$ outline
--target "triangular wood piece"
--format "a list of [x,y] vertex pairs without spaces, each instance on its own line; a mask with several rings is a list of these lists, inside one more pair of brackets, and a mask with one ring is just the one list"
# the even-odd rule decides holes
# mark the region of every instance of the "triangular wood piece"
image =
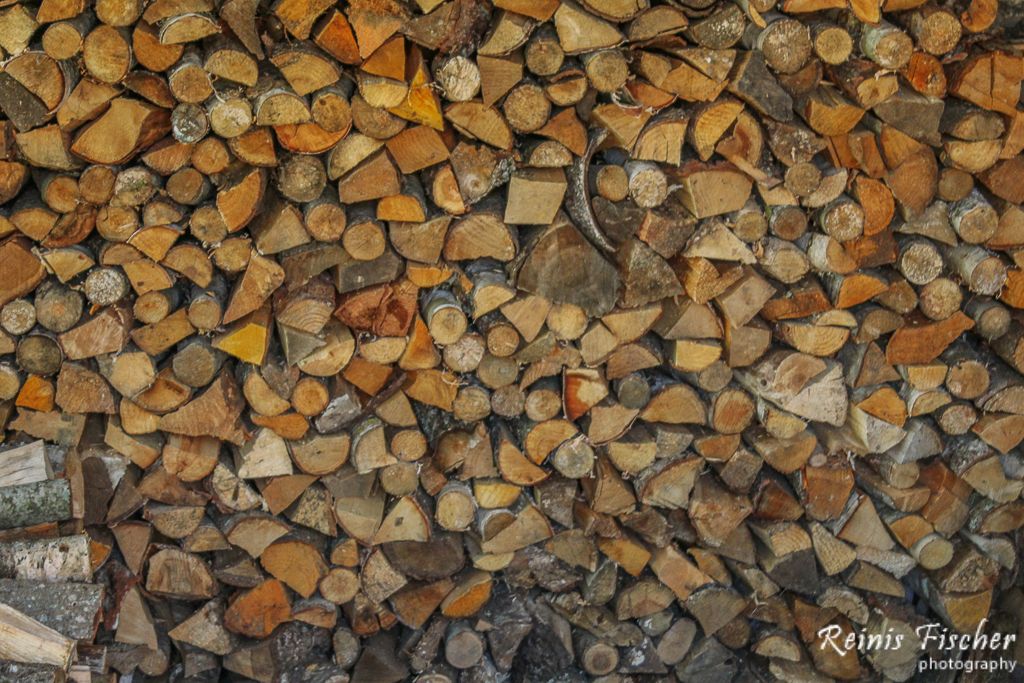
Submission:
[[223,622],[225,605],[222,600],[212,600],[204,605],[192,615],[178,625],[168,633],[169,637],[177,641],[186,643],[221,656],[229,654],[234,648],[236,644],[236,638],[224,628]]
[[351,536],[361,542],[371,544],[383,518],[385,501],[383,495],[378,492],[375,496],[363,498],[335,498],[335,514],[341,527]]
[[350,3],[348,17],[358,42],[360,55],[365,59],[369,57],[403,26],[406,19],[400,11],[376,11],[375,5],[379,5],[385,8],[401,9],[398,4],[389,2],[375,3],[369,0]]
[[854,388],[879,384],[900,380],[900,375],[886,360],[885,355],[876,342],[869,342],[861,360],[860,371],[852,384]]
[[476,59],[480,70],[482,97],[485,105],[491,105],[498,101],[523,79],[523,65],[521,57],[512,55],[497,57],[479,55]]
[[623,343],[628,343],[640,338],[650,329],[662,314],[662,303],[654,303],[642,307],[619,310],[615,310],[601,318],[606,327]]
[[271,320],[271,308],[269,304],[238,321],[223,333],[213,338],[212,346],[247,363],[255,365],[261,365],[268,349],[272,333],[270,326]]
[[122,598],[119,605],[117,619],[116,642],[134,645],[142,645],[152,650],[158,650],[158,640],[153,618],[138,586],[133,586]]
[[748,247],[721,221],[715,220],[708,222],[697,231],[691,239],[685,250],[685,257],[701,257],[714,260],[732,261],[749,264],[755,263],[756,259]]
[[239,424],[239,418],[244,407],[244,402],[239,388],[230,373],[222,372],[218,378],[199,396],[176,411],[162,416],[159,421],[159,428],[164,431],[191,436],[210,436],[241,445],[245,438],[245,433]]
[[152,536],[152,528],[149,523],[138,521],[126,521],[110,527],[127,566],[136,576],[141,576],[145,560]]
[[389,112],[404,119],[427,126],[439,131],[443,131],[445,127],[439,98],[431,75],[423,58],[422,52],[415,46],[409,50],[406,70],[407,74],[412,74],[409,80],[409,91],[404,103],[396,107],[388,108]]
[[399,81],[404,81],[406,61],[405,48],[405,39],[400,35],[391,38],[373,53],[360,67],[364,72],[375,75]]
[[500,307],[501,312],[518,331],[526,343],[532,342],[537,336],[545,324],[548,313],[551,308],[551,302],[543,297],[536,295],[528,295],[505,304]]
[[239,319],[245,315],[259,309],[274,291],[283,284],[285,277],[285,272],[277,263],[253,251],[246,270],[232,294],[222,320],[222,324],[227,324]]
[[313,352],[326,345],[326,341],[317,335],[290,327],[278,322],[277,327],[278,337],[288,365],[294,365],[307,357]]
[[413,498],[406,496],[398,500],[387,514],[373,538],[373,544],[378,544],[405,541],[424,542],[430,539],[430,522],[423,510]]
[[493,537],[482,544],[482,550],[486,553],[505,553],[512,552],[547,539],[554,534],[547,518],[534,506],[530,505],[517,515],[514,521]]
[[272,514],[280,514],[299,498],[306,489],[316,480],[315,476],[303,474],[294,474],[285,476],[274,477],[263,484],[261,491],[263,498]]

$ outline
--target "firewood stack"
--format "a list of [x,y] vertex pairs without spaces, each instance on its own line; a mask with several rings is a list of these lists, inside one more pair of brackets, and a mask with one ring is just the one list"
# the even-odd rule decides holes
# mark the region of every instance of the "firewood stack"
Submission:
[[[1007,657],[1024,662],[1024,594],[1018,571],[1024,522],[1024,203],[1023,5],[1013,0],[350,0],[41,0],[0,6],[0,481],[0,680],[421,683],[908,680],[923,656],[913,630],[925,622],[1019,635]],[[845,634],[905,633],[911,646],[898,652],[839,652],[822,641],[829,625]]]

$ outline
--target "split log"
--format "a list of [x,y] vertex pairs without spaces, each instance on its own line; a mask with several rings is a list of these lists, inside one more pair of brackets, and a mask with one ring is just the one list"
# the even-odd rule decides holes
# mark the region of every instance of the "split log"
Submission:
[[0,655],[5,659],[24,663],[50,665],[65,669],[69,667],[74,655],[75,642],[10,606],[0,604],[0,616],[3,620],[5,636],[0,651]]

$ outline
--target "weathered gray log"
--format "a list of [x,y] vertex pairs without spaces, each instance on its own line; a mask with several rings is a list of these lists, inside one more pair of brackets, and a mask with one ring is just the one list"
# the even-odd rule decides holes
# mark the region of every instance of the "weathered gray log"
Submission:
[[104,589],[101,585],[77,583],[56,584],[25,580],[0,579],[0,602],[8,605],[66,636],[77,640],[90,641],[95,637],[99,617],[103,604]]
[[71,518],[72,514],[70,485],[67,479],[54,479],[4,488],[0,489],[0,529],[23,527],[48,522],[62,521]]

